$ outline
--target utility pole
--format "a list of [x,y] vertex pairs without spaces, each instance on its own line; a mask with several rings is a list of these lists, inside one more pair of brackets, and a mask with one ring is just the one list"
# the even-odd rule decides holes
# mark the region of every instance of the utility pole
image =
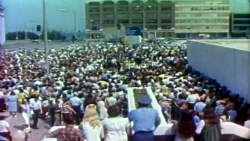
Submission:
[[44,36],[44,43],[45,59],[45,65],[46,73],[48,76],[49,72],[49,65],[48,56],[49,52],[48,47],[48,41],[47,28],[46,9],[46,0],[43,0],[43,26],[44,30],[43,28]]

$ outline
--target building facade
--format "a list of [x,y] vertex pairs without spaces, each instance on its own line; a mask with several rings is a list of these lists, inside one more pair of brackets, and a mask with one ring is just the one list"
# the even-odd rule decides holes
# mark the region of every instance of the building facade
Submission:
[[225,37],[229,36],[230,13],[229,2],[228,0],[175,0],[175,32],[177,37],[194,37],[199,35],[200,34],[207,34],[211,37]]
[[174,35],[174,5],[170,0],[165,1],[149,0],[144,1],[140,0],[136,0],[130,1],[126,0],[110,1],[95,1],[86,1],[85,10],[86,16],[85,21],[86,19],[86,28],[89,33],[95,36],[94,38],[100,34],[100,30],[104,29],[108,27],[117,27],[121,24],[126,27],[131,26],[138,26],[143,28],[144,35],[146,38],[161,37],[169,37]]
[[5,43],[5,28],[4,13],[4,9],[1,2],[3,1],[0,1],[0,45],[6,44]]
[[238,13],[232,13],[230,17],[231,17],[230,23],[231,21],[230,28],[230,36],[233,37],[245,37],[249,38],[250,32],[250,13],[240,14],[241,13],[236,14]]

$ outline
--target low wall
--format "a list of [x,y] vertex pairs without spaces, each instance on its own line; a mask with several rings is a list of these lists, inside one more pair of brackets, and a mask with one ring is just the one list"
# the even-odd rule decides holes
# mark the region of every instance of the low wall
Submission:
[[[221,124],[222,140],[223,141],[250,141],[250,130],[246,128],[230,122],[225,122]],[[172,128],[171,130],[172,124],[166,124],[168,125],[164,128],[163,128],[156,133],[155,131],[155,135],[155,141],[174,141],[174,135],[172,132]],[[64,128],[64,126],[54,126],[48,131],[51,132],[61,128]],[[46,138],[42,141],[58,141],[54,138]],[[78,128],[78,126],[75,126],[75,128]]]
[[[158,127],[154,132],[155,137],[155,141],[174,141],[174,134],[172,131],[172,124],[167,124],[161,111],[161,108],[156,99],[151,88],[149,87],[144,88],[146,89],[148,94],[152,100],[152,107],[157,110],[161,119],[161,123]],[[250,141],[250,131],[249,129],[230,122],[223,122],[222,124],[221,122],[222,141]],[[134,87],[128,87],[127,89],[128,95],[127,93],[128,103],[128,110],[130,111],[136,109],[135,100],[133,92]],[[58,129],[63,128],[65,127],[63,126],[54,126],[48,131],[51,132],[52,132]],[[42,141],[58,141],[54,138],[48,138],[44,137],[46,138]],[[78,128],[78,126],[75,126],[75,128]]]
[[192,40],[188,42],[187,51],[187,55],[189,63],[193,68],[216,80],[223,85],[227,86],[233,93],[237,93],[244,97],[250,102],[250,86],[249,88],[250,80],[250,66],[249,68],[250,60],[250,52],[242,50],[237,49],[237,47],[233,48],[224,47],[219,45],[206,43],[201,42]]

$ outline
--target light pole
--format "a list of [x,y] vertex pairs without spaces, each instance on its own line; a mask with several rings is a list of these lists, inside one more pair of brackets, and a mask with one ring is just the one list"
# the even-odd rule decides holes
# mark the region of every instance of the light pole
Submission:
[[[87,17],[82,17],[82,19],[85,19],[85,23],[87,18],[89,25],[90,30],[89,28],[90,35],[88,36],[92,37],[92,32],[91,34],[92,28],[92,22],[95,21]],[[85,29],[87,29],[86,26],[85,24]]]
[[[144,8],[145,7],[142,7],[143,21],[143,43],[144,45],[146,41],[145,37],[146,39],[145,35],[146,37],[146,29],[147,31],[146,24],[146,12]],[[148,10],[149,9],[153,6],[147,6]],[[136,8],[140,8],[140,6],[136,6]]]
[[48,53],[49,52],[48,47],[48,43],[47,28],[47,23],[46,19],[47,21],[46,14],[46,0],[43,0],[43,26],[44,30],[43,28],[44,36],[44,44],[45,58],[45,66],[47,76],[49,73],[49,69],[51,68],[49,68]]
[[[74,22],[73,20],[74,26],[74,33],[76,37],[77,33],[76,35],[77,30],[76,19],[76,12],[74,11],[68,11],[70,12],[74,15],[73,16]],[[65,12],[68,10],[65,9],[60,9],[60,11]]]

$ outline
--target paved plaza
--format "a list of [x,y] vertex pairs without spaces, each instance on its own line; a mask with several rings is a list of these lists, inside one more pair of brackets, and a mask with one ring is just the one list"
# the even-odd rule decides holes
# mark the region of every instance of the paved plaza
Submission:
[[[38,127],[40,129],[31,129],[31,133],[29,133],[29,141],[42,141],[42,140],[50,128],[49,124],[49,119],[44,119],[46,120],[40,119],[39,118]],[[0,113],[5,115],[9,117],[5,120],[7,120],[9,122],[10,126],[10,129],[13,137],[15,137],[15,135],[19,130],[23,130],[24,120],[22,117],[21,113],[19,113],[18,112],[17,117],[10,117],[9,116],[10,115],[6,112],[4,113]],[[15,141],[17,141],[17,139],[12,140]],[[32,124],[32,121],[31,122]]]

